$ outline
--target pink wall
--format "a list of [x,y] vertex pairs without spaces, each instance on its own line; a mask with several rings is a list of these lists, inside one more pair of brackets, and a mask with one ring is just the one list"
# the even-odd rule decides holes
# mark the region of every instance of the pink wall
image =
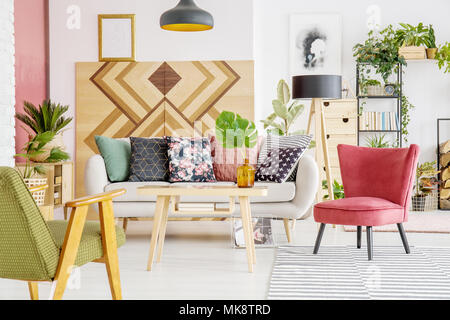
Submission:
[[[16,111],[23,112],[23,100],[29,101],[36,105],[40,104],[47,96],[47,31],[46,22],[47,0],[14,0],[15,30],[15,65],[16,87]],[[16,151],[19,152],[28,140],[28,135],[22,127],[22,123],[16,120]]]

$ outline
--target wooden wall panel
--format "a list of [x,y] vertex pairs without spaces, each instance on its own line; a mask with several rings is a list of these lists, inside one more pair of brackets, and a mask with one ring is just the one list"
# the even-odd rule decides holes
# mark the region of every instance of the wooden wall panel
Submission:
[[98,152],[94,139],[95,134],[117,138],[133,136],[143,137],[171,135],[178,136],[194,136],[194,127],[197,134],[206,134],[214,131],[215,119],[224,110],[234,111],[249,119],[254,120],[254,71],[253,61],[185,61],[179,62],[84,62],[76,64],[76,195],[84,196],[84,171],[87,158]]

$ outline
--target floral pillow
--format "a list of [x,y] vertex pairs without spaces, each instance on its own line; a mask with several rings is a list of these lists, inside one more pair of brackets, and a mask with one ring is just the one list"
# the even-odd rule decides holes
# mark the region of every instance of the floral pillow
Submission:
[[167,137],[168,148],[169,168],[170,173],[169,178],[169,182],[215,182],[216,180],[213,169],[210,142],[208,138],[195,138],[173,137]]

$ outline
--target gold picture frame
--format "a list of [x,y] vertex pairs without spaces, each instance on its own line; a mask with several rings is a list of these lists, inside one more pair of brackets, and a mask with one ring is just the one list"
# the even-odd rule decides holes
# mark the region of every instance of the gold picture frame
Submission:
[[[111,61],[118,62],[122,61],[129,62],[136,62],[135,37],[135,14],[100,14],[98,17],[98,37],[99,57],[99,61]],[[129,46],[125,45],[129,42]]]

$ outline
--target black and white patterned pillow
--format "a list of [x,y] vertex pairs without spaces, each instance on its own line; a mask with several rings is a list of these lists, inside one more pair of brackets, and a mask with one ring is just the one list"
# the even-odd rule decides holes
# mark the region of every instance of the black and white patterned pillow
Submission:
[[255,177],[257,181],[268,181],[280,183],[286,182],[286,181],[291,175],[293,171],[296,167],[300,159],[304,152],[304,148],[278,148],[280,149],[275,149],[269,152],[266,158],[262,164],[258,166],[257,172]]
[[169,177],[168,145],[166,139],[162,138],[146,138],[130,137],[131,147],[130,172],[129,182],[154,181],[168,181]]
[[[258,167],[264,162],[267,157],[269,152],[273,150],[277,150],[281,148],[303,148],[303,152],[299,159],[308,148],[310,144],[312,139],[312,135],[302,135],[284,136],[280,136],[268,135],[260,151],[258,159]],[[291,174],[286,181],[296,181],[296,178],[298,166],[298,161]]]

